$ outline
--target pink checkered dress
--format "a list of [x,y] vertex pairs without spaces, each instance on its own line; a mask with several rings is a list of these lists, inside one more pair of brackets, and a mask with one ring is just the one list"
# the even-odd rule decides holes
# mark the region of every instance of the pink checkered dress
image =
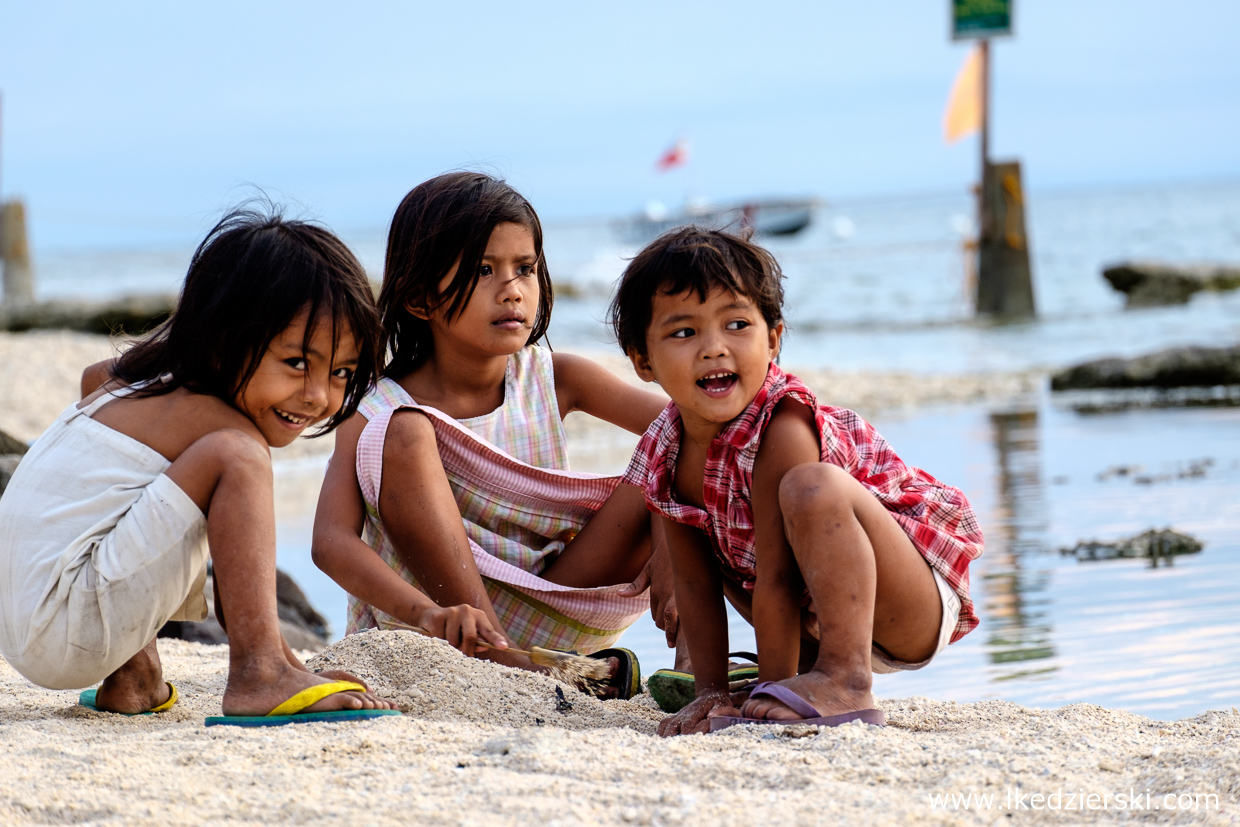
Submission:
[[968,563],[982,554],[983,538],[974,513],[961,490],[943,484],[924,471],[905,465],[876,430],[850,409],[819,405],[812,391],[796,378],[772,363],[763,386],[749,406],[720,432],[709,447],[704,476],[704,510],[675,501],[673,483],[682,430],[679,413],[671,402],[642,437],[622,481],[643,488],[648,506],[674,521],[699,528],[709,536],[722,564],[742,576],[746,588],[753,588],[756,557],[751,493],[753,469],[763,433],[779,401],[788,396],[812,408],[821,436],[821,460],[845,469],[883,504],[909,536],[915,547],[961,598],[962,607],[952,643],[979,624],[969,593]]
[[[458,421],[435,409],[418,405],[396,381],[385,378],[367,395],[358,410],[368,421],[358,441],[356,470],[367,512],[363,537],[391,568],[417,587],[416,580],[400,560],[385,532],[378,508],[385,434],[393,412],[405,407],[425,412],[435,429],[440,457],[462,516],[474,558],[496,612],[511,641],[521,648],[536,646],[589,653],[612,645],[627,627],[650,608],[648,594],[627,599],[616,594],[623,584],[587,589],[559,586],[537,576],[609,497],[619,482],[618,478],[568,472],[566,444],[554,388],[554,372],[550,353],[533,345],[510,357],[506,374],[504,403],[489,415]],[[389,616],[350,595],[348,633],[376,627],[388,629]]]

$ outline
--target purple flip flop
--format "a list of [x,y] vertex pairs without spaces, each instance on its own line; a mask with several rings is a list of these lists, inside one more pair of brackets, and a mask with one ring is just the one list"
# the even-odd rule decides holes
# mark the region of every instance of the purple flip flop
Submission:
[[755,685],[750,693],[750,697],[767,696],[785,704],[790,710],[803,717],[799,720],[778,720],[737,716],[719,716],[710,719],[710,731],[715,732],[737,724],[789,725],[804,724],[828,727],[835,727],[849,722],[858,720],[870,725],[885,726],[885,717],[881,710],[875,709],[858,710],[831,716],[820,716],[817,710],[794,692],[782,685],[769,680]]

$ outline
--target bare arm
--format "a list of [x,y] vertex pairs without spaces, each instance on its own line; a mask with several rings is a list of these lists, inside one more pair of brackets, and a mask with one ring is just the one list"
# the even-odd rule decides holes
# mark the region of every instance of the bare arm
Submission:
[[694,670],[697,698],[683,709],[660,722],[658,732],[663,736],[707,731],[709,727],[708,715],[714,708],[732,708],[727,679],[727,621],[719,564],[706,536],[699,530],[662,518],[675,580],[676,601]]
[[[312,557],[316,565],[349,593],[403,622],[424,628],[472,655],[478,633],[478,612],[467,606],[441,607],[388,566],[361,538],[365,506],[355,473],[357,441],[367,421],[358,413],[337,429],[335,450],[328,467],[316,511],[312,543]],[[503,639],[488,626],[483,637],[497,644]]]
[[780,484],[785,474],[796,465],[819,462],[820,449],[812,412],[804,405],[791,399],[779,403],[764,434],[755,463],[752,488],[752,508],[755,524],[756,556],[756,579],[753,594],[753,619],[760,658],[760,676],[762,680],[781,680],[796,675],[800,650],[801,604],[805,586],[798,563],[786,539],[779,497]]
[[561,418],[574,410],[584,412],[636,434],[642,434],[668,403],[666,397],[630,384],[600,365],[586,358],[572,354],[554,353],[553,358],[557,396],[559,401]]

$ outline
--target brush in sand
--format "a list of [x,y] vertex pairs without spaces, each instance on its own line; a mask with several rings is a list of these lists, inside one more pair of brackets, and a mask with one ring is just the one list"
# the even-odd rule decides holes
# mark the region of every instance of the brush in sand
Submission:
[[[533,664],[547,669],[550,676],[574,686],[584,689],[606,682],[611,676],[606,660],[599,660],[580,655],[556,651],[540,647],[533,647],[528,651],[509,646],[506,651],[528,656]],[[413,632],[428,637],[436,637],[427,630],[420,627],[393,620],[386,620],[386,625]],[[478,648],[494,648],[483,642],[479,641]]]

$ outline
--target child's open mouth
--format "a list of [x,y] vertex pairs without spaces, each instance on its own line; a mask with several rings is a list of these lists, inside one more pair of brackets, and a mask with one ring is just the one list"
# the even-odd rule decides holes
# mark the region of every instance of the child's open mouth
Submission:
[[728,372],[716,372],[697,380],[696,384],[708,393],[715,394],[723,394],[729,391],[738,381],[738,375]]
[[311,423],[312,417],[308,416],[297,416],[287,412],[278,409],[274,409],[275,413],[283,420],[296,427],[303,427]]

